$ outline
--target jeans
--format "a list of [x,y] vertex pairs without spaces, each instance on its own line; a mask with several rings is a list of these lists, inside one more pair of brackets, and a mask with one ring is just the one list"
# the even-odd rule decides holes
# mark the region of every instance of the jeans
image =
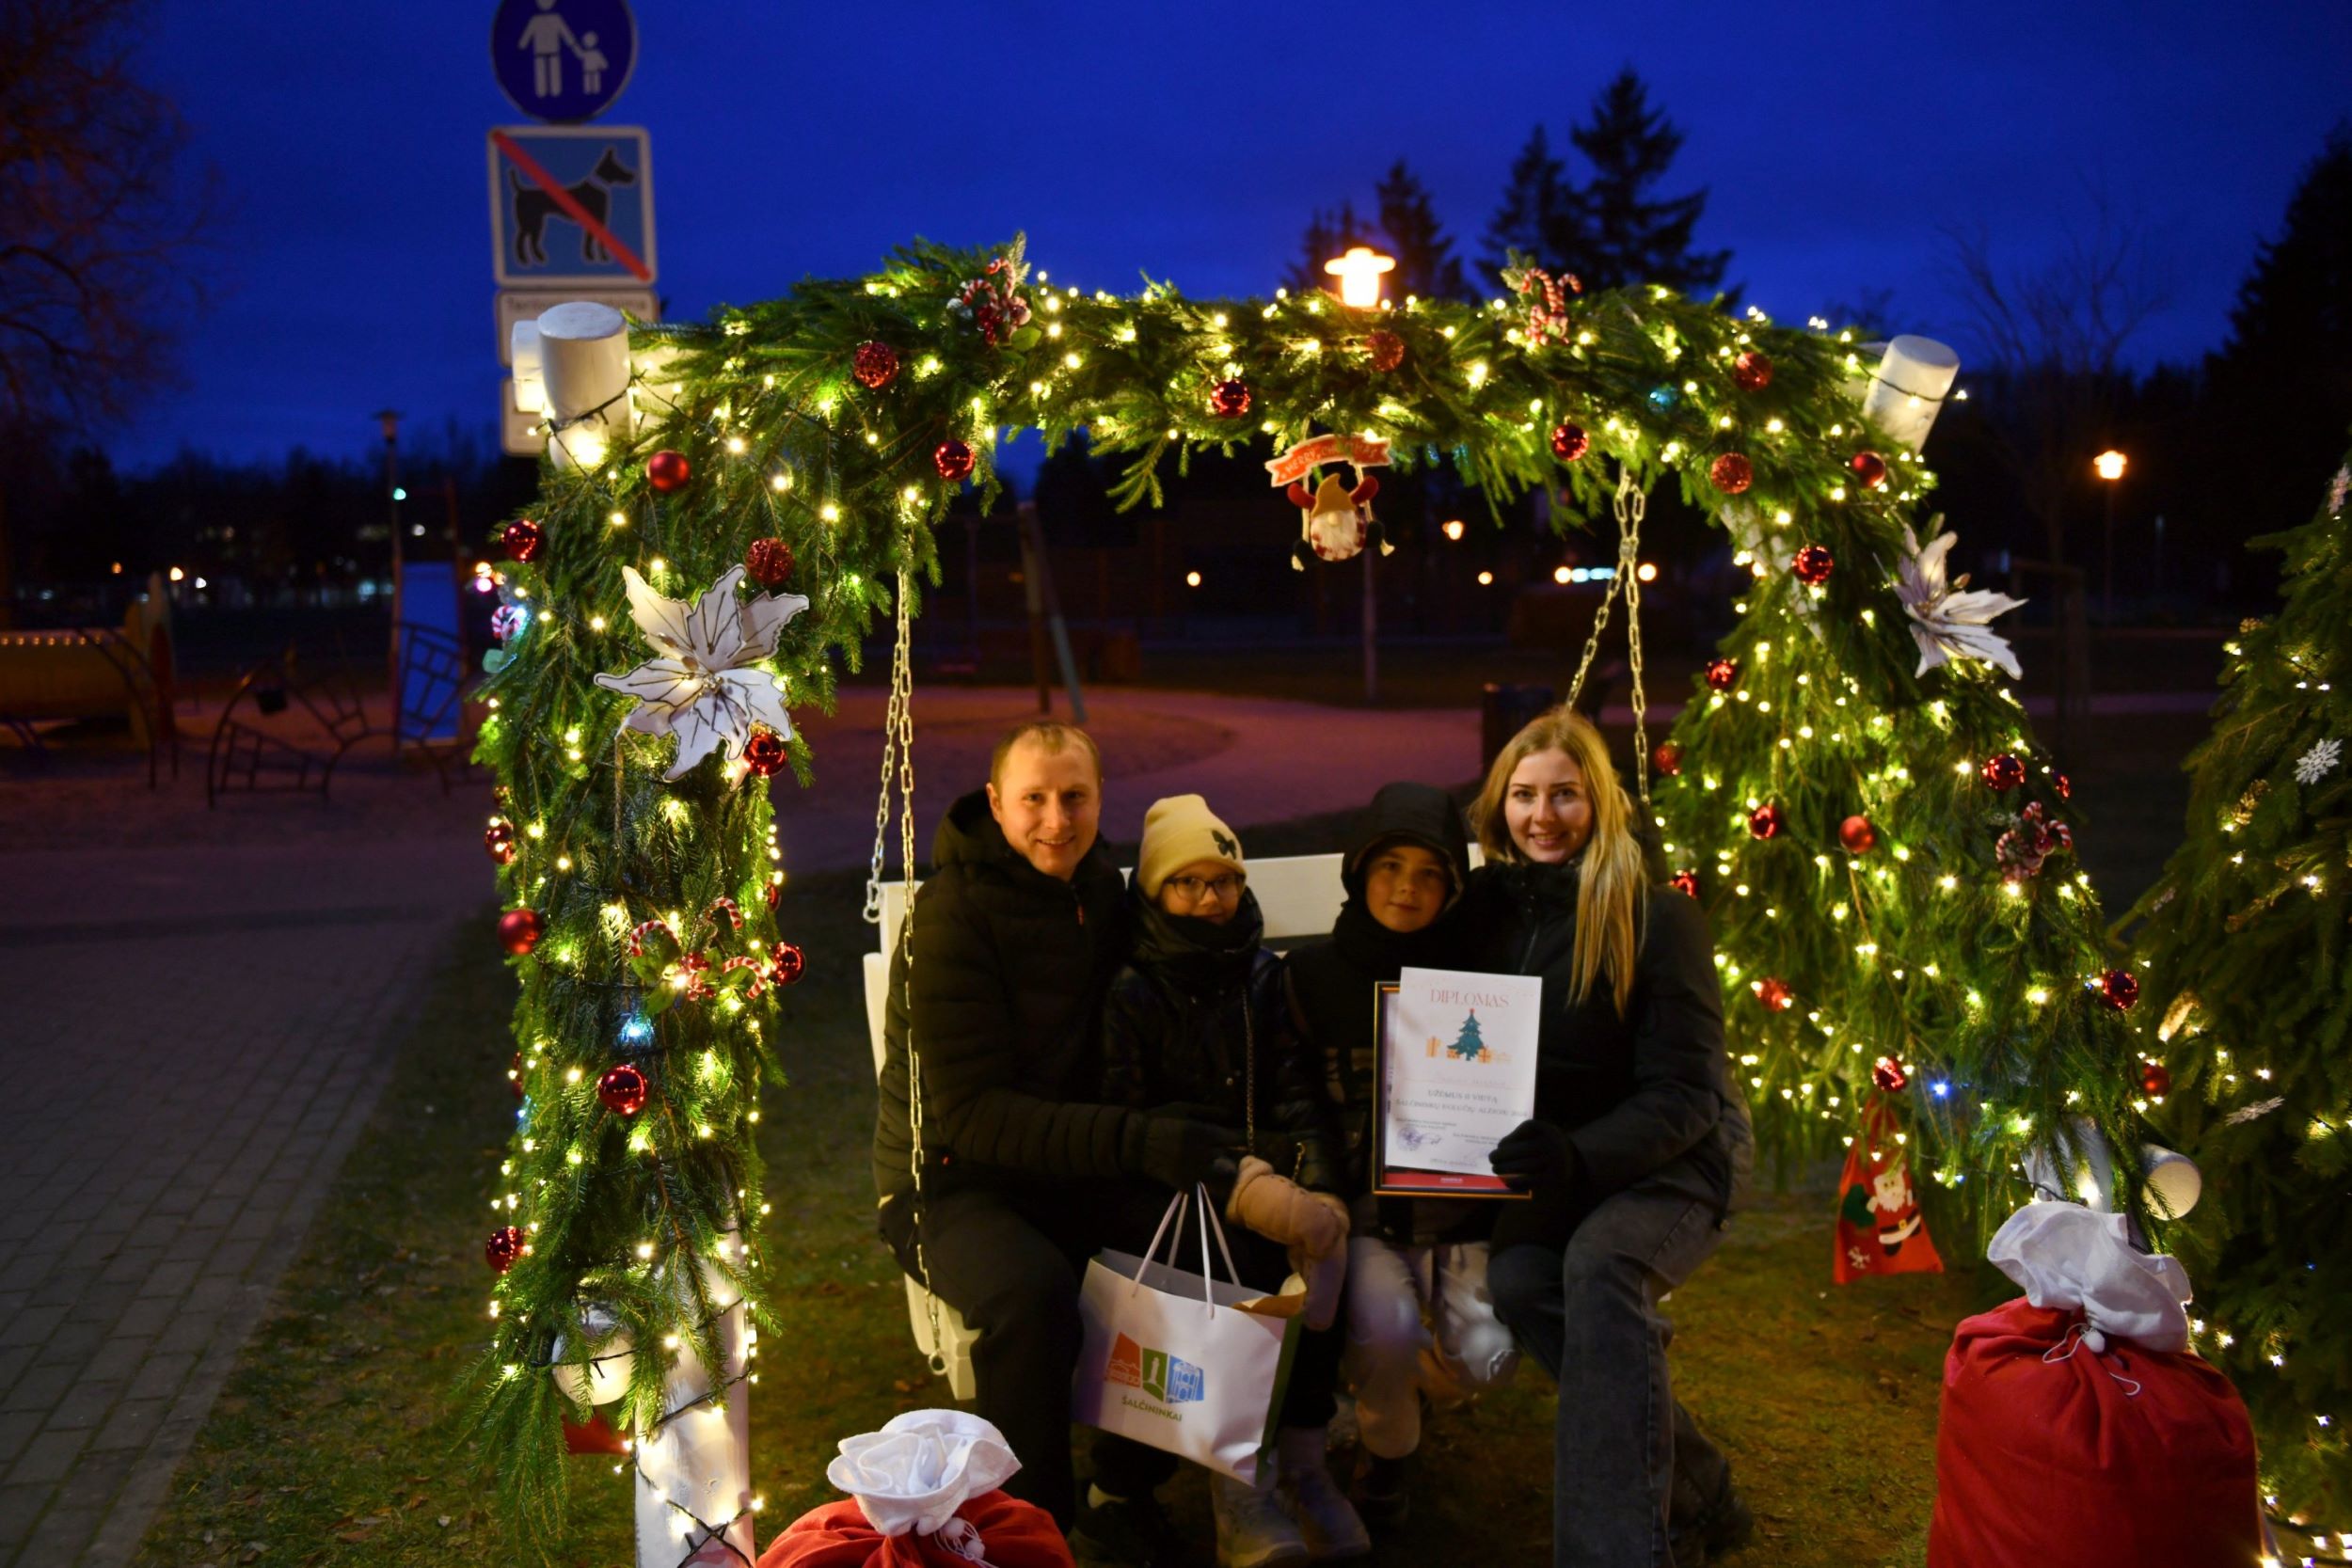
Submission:
[[[1494,1386],[1509,1379],[1519,1356],[1510,1330],[1498,1321],[1488,1285],[1489,1249],[1485,1242],[1400,1247],[1374,1234],[1349,1237],[1349,1269],[1345,1291],[1346,1369],[1356,1387],[1360,1445],[1375,1458],[1400,1459],[1415,1451],[1420,1440],[1423,1355],[1435,1353],[1460,1386],[1470,1390]],[[1423,1323],[1424,1307],[1435,1321],[1435,1336]]]
[[1553,1561],[1557,1568],[1672,1568],[1667,1520],[1677,1472],[1709,1502],[1728,1486],[1728,1464],[1672,1397],[1665,1351],[1671,1326],[1658,1310],[1658,1298],[1686,1280],[1720,1242],[1718,1198],[1680,1163],[1601,1202],[1576,1227],[1565,1249],[1518,1244],[1494,1256],[1488,1275],[1497,1311],[1530,1355],[1552,1371],[1560,1384],[1555,1427]]

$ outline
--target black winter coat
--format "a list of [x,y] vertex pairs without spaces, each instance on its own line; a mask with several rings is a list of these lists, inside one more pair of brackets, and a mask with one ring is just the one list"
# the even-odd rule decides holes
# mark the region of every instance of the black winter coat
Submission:
[[1497,1218],[1496,1246],[1532,1240],[1560,1245],[1594,1204],[1671,1168],[1721,1210],[1729,1207],[1735,1177],[1734,1147],[1750,1142],[1747,1101],[1733,1088],[1724,1041],[1720,988],[1705,917],[1697,903],[1667,886],[1649,889],[1637,911],[1636,974],[1628,1011],[1621,1016],[1605,983],[1574,1003],[1572,960],[1580,867],[1496,863],[1471,876],[1471,920],[1491,968],[1544,978],[1543,1018],[1538,1040],[1537,1117],[1566,1131],[1579,1167],[1573,1192],[1544,1193]]
[[[952,805],[934,837],[932,875],[921,884],[909,915],[914,924],[913,1034],[923,1072],[927,1181],[956,1181],[1119,1177],[1126,1109],[1099,1102],[1098,1016],[1104,990],[1124,949],[1122,879],[1098,844],[1068,883],[1038,871],[1009,846],[989,810],[985,792],[974,792]],[[911,1189],[904,951],[895,945],[873,1154],[877,1189],[886,1198]]]
[[[1342,879],[1347,895],[1329,939],[1295,948],[1284,958],[1296,1026],[1321,1062],[1327,1098],[1337,1108],[1347,1197],[1354,1201],[1370,1194],[1377,1093],[1374,999],[1376,985],[1397,979],[1402,968],[1453,969],[1476,968],[1458,904],[1470,872],[1461,812],[1448,794],[1433,786],[1393,783],[1381,788],[1355,828],[1343,856]],[[1453,867],[1456,898],[1431,925],[1409,934],[1393,933],[1374,918],[1365,903],[1364,867],[1371,849],[1400,839],[1429,848]],[[1493,1208],[1487,1200],[1394,1197],[1379,1199],[1373,1212],[1378,1234],[1399,1246],[1464,1239],[1482,1233]]]
[[[1103,1100],[1140,1111],[1168,1108],[1234,1129],[1234,1154],[1252,1152],[1304,1187],[1339,1192],[1343,1173],[1318,1068],[1296,1037],[1283,991],[1281,960],[1260,944],[1263,919],[1254,895],[1246,892],[1233,917],[1223,925],[1167,913],[1136,891],[1129,895],[1133,954],[1112,981],[1103,1018]],[[1252,1083],[1256,1093],[1254,1148],[1247,1137]]]

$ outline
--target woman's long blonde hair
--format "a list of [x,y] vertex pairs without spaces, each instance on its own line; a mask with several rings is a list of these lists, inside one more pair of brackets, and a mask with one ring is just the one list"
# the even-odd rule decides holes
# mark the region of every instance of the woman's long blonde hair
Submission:
[[1581,1003],[1604,976],[1621,1017],[1629,1008],[1636,968],[1637,923],[1648,890],[1644,856],[1633,831],[1632,803],[1616,774],[1601,735],[1590,721],[1563,705],[1548,711],[1522,728],[1500,752],[1471,809],[1471,824],[1487,861],[1518,863],[1525,859],[1510,833],[1504,804],[1511,778],[1525,758],[1547,751],[1561,750],[1575,763],[1582,776],[1592,814],[1592,833],[1580,854],[1581,871],[1572,960],[1575,1001]]

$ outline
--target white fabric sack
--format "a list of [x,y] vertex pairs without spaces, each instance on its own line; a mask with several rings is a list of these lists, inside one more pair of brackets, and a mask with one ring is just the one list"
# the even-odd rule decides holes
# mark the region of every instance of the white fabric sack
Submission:
[[2083,1312],[2088,1325],[2084,1342],[2096,1353],[2103,1338],[2125,1338],[2150,1351],[2177,1354],[2188,1346],[2186,1304],[2192,1288],[2183,1265],[2168,1255],[2141,1253],[2130,1244],[2128,1218],[2066,1202],[2037,1201],[2021,1208],[2001,1227],[1987,1248],[1987,1258],[2025,1290],[2033,1307]]
[[1195,1274],[1150,1260],[1171,1227],[1177,1232],[1170,1258],[1181,1250],[1186,1197],[1181,1194],[1171,1203],[1143,1258],[1105,1249],[1089,1262],[1079,1299],[1085,1339],[1073,1383],[1073,1421],[1131,1438],[1253,1486],[1273,1445],[1276,1418],[1300,1330],[1301,1295],[1273,1296],[1208,1276],[1209,1227],[1213,1226],[1229,1277],[1237,1278],[1214,1206],[1201,1190],[1200,1232],[1204,1272]]
[[992,1422],[953,1408],[903,1412],[876,1432],[842,1439],[825,1475],[834,1487],[853,1497],[871,1526],[884,1536],[938,1534],[965,1501],[996,1489],[1021,1467],[1021,1462]]

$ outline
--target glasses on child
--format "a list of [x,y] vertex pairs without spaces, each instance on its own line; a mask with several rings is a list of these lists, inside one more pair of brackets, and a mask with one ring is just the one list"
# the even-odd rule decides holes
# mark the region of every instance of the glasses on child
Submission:
[[1232,902],[1237,899],[1246,885],[1246,878],[1236,874],[1227,874],[1210,879],[1186,875],[1169,878],[1165,884],[1187,903],[1198,903],[1205,895],[1214,894],[1220,902]]

